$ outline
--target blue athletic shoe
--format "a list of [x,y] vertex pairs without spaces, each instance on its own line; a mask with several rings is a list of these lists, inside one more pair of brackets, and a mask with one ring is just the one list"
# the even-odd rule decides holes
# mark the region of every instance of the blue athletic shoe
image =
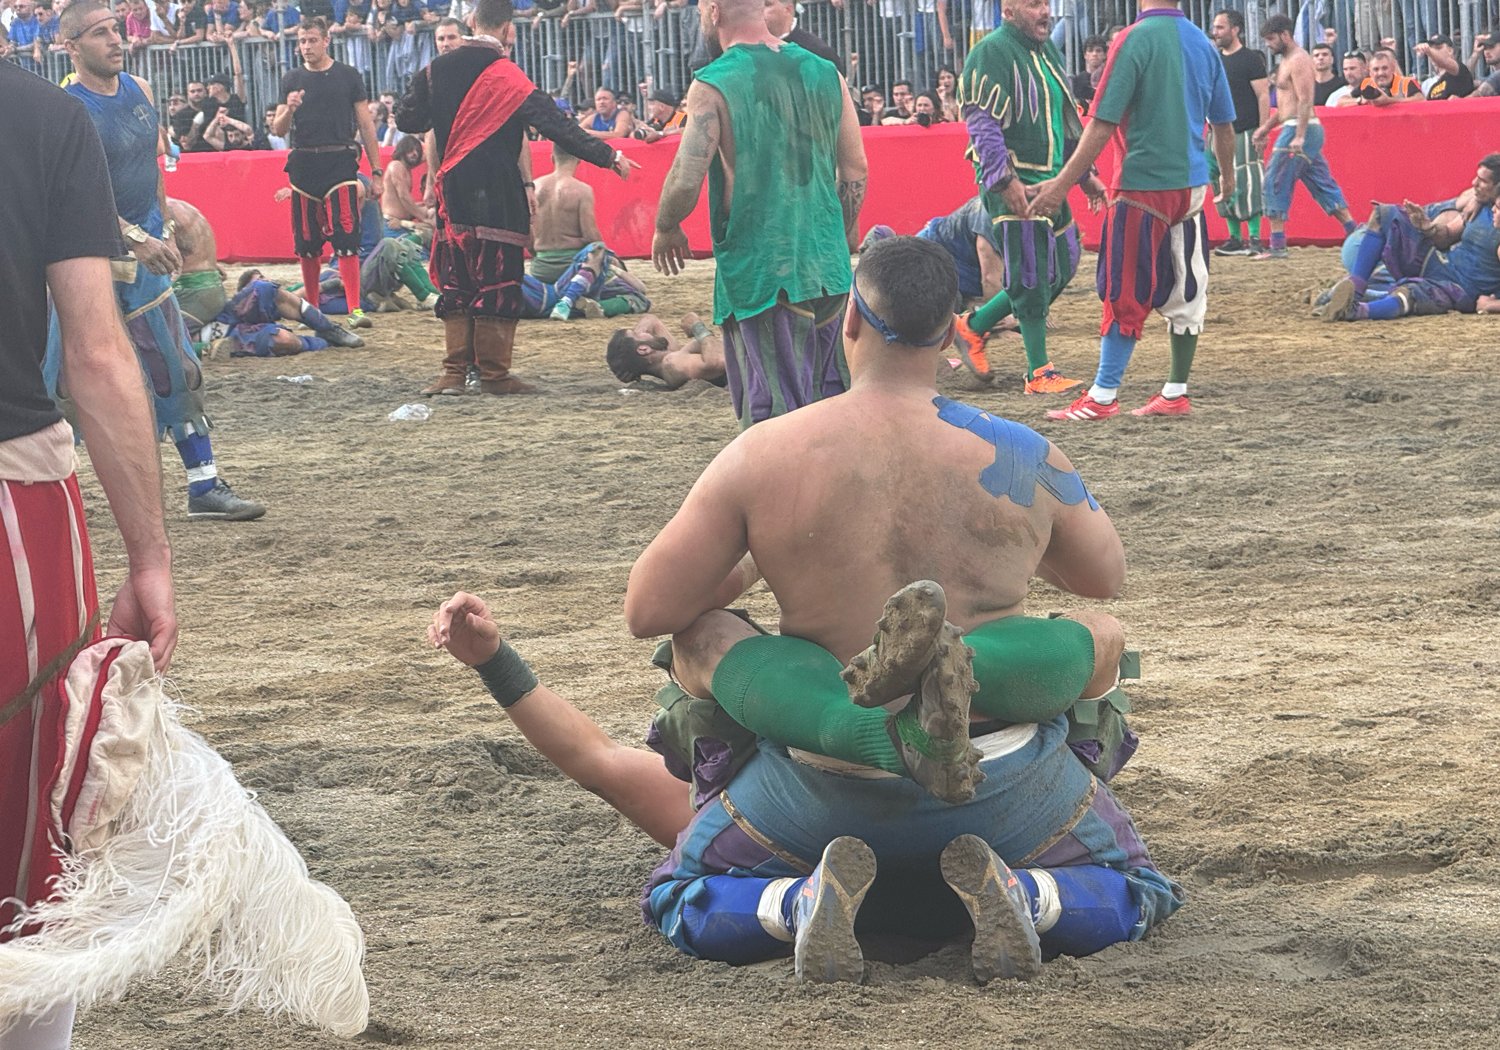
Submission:
[[976,979],[983,984],[996,977],[1029,981],[1041,972],[1041,952],[1029,898],[1017,877],[998,855],[980,837],[970,834],[957,837],[943,851],[940,862],[943,877],[968,910],[975,930],[972,952],[972,967]]
[[854,932],[855,917],[876,875],[876,858],[869,846],[858,838],[845,836],[834,839],[826,848],[819,864],[802,888],[793,907],[795,931],[795,971],[800,980],[825,983],[844,981],[860,984],[865,973],[862,953]]

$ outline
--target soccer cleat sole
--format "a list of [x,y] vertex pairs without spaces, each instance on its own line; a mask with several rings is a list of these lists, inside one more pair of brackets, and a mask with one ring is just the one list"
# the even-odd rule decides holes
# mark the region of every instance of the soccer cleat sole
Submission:
[[972,953],[973,974],[981,984],[996,978],[1030,980],[1041,971],[1041,954],[1038,936],[1030,917],[1029,904],[1016,876],[983,840],[974,835],[963,835],[952,841],[943,851],[940,861],[942,876],[968,910],[975,931]]
[[800,980],[818,983],[863,982],[864,960],[854,929],[857,912],[876,876],[876,858],[869,846],[859,839],[845,836],[833,840],[824,851],[816,896],[810,911],[800,917],[795,939],[794,962],[796,975]]

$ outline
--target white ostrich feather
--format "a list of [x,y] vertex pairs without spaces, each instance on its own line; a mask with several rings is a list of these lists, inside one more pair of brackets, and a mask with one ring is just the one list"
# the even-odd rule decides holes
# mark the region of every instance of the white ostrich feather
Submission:
[[37,1017],[73,999],[83,1008],[102,999],[118,999],[135,979],[154,975],[180,957],[194,973],[197,983],[213,991],[231,1012],[249,1005],[348,1037],[361,1032],[368,1021],[368,995],[362,973],[363,934],[348,905],[329,887],[312,879],[298,851],[202,737],[186,729],[151,668],[145,643],[131,643],[115,662],[132,661],[135,671],[125,676],[129,702],[150,704],[155,712],[144,770],[103,844],[68,856],[55,898],[32,907],[17,923],[40,931],[0,945],[0,1030],[23,1017]]

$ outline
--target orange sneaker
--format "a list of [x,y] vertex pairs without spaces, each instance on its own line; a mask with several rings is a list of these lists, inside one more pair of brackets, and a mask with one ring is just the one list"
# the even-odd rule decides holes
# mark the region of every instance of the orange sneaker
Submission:
[[1147,416],[1184,416],[1190,414],[1190,403],[1188,398],[1185,394],[1175,398],[1167,398],[1158,392],[1143,406],[1132,410],[1132,415],[1140,417]]
[[1033,371],[1026,381],[1024,391],[1028,394],[1041,394],[1062,393],[1081,385],[1084,381],[1065,378],[1052,366],[1050,361]]
[[961,361],[975,377],[988,382],[993,378],[985,352],[989,333],[982,334],[976,333],[969,327],[967,315],[959,315],[956,322],[956,334],[959,345]]
[[1058,420],[1101,420],[1120,413],[1120,407],[1118,399],[1104,405],[1096,401],[1086,392],[1078,398],[1066,409],[1054,410],[1046,412],[1047,418]]

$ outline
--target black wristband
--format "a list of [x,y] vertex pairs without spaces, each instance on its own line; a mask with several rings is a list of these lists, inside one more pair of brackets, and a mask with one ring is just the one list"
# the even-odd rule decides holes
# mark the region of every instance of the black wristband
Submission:
[[539,686],[538,680],[525,661],[509,644],[502,640],[496,653],[483,663],[474,667],[492,696],[502,708],[508,708]]

